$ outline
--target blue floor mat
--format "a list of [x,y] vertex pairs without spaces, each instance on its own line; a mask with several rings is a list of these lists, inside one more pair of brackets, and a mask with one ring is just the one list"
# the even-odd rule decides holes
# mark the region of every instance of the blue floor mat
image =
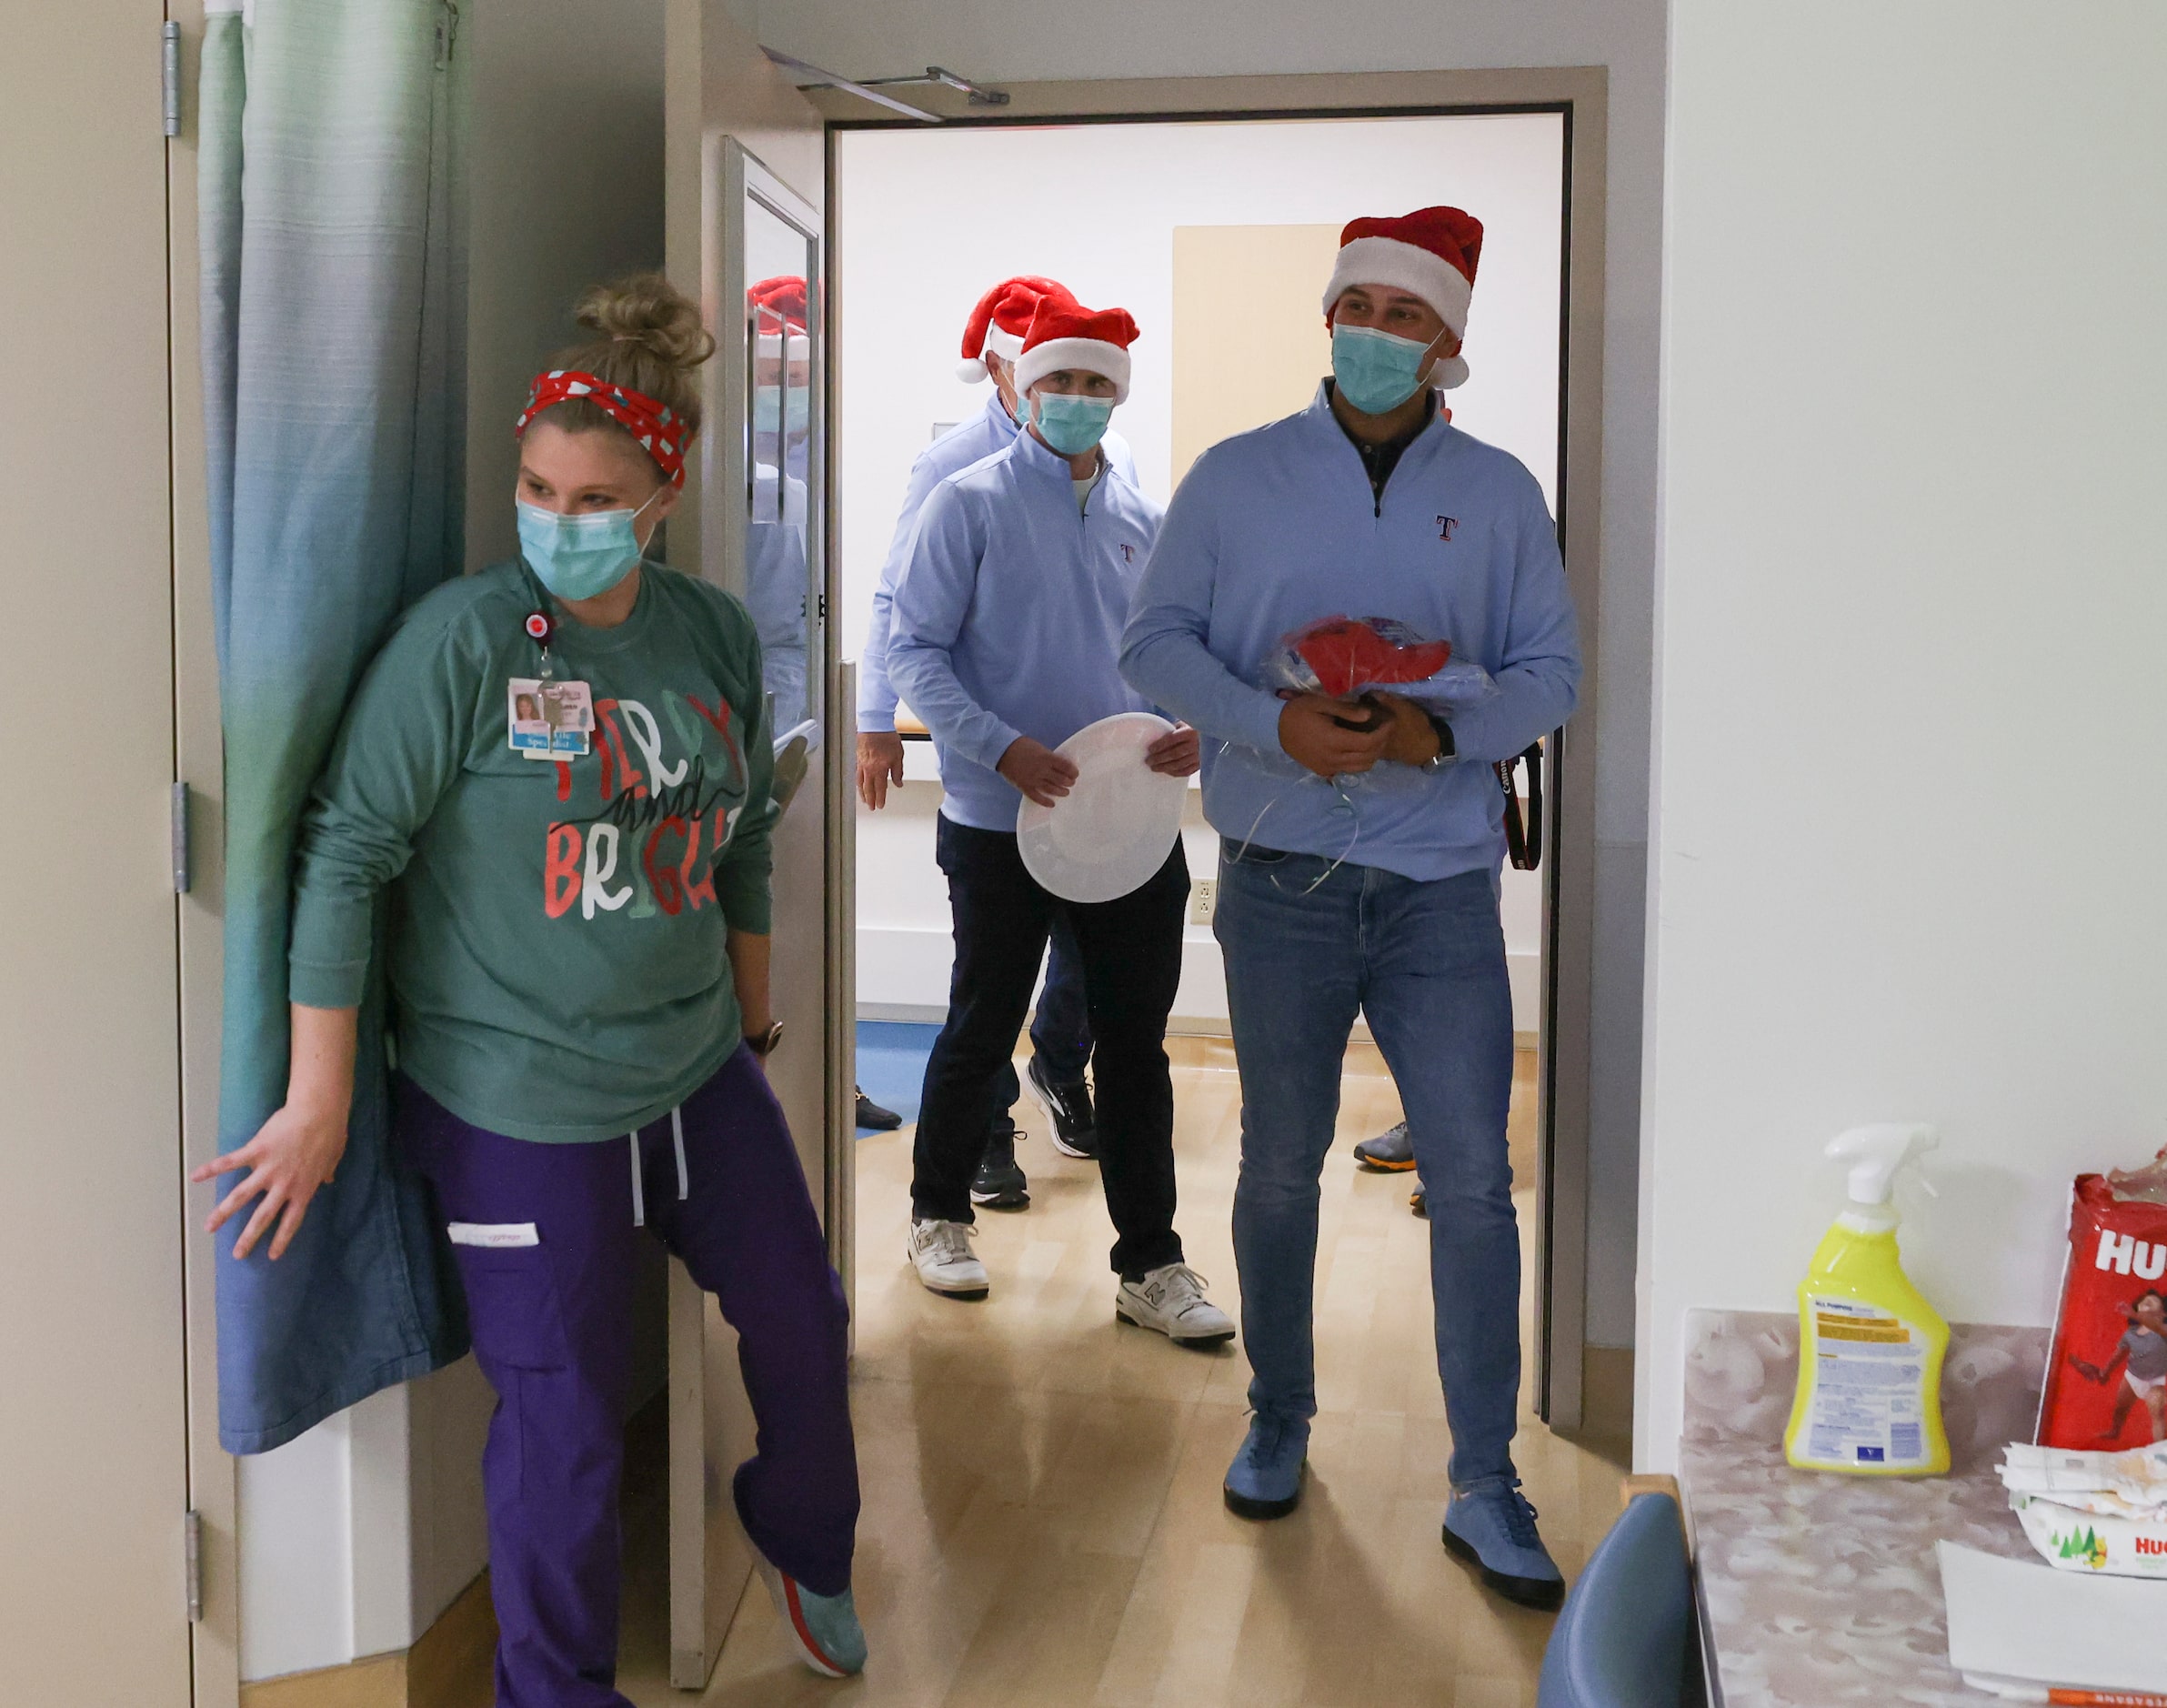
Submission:
[[[857,1024],[857,1085],[874,1101],[901,1115],[906,1125],[917,1120],[927,1060],[940,1029],[938,1025],[893,1021],[859,1020]],[[864,1138],[876,1130],[859,1127],[857,1136]]]

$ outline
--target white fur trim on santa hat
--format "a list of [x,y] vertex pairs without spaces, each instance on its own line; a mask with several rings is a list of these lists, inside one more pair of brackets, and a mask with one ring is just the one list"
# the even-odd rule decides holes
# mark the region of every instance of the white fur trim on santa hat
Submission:
[[1417,246],[1381,236],[1363,236],[1346,244],[1339,251],[1332,276],[1323,296],[1322,309],[1329,316],[1343,292],[1357,285],[1379,285],[1404,290],[1431,305],[1456,336],[1464,336],[1472,288],[1467,276],[1441,256]]
[[[775,333],[757,334],[756,346],[757,353],[765,356],[776,356],[783,354],[783,335]],[[792,333],[788,339],[788,357],[793,360],[809,358],[811,351],[809,337],[804,333]]]
[[1024,340],[1021,336],[1007,332],[996,324],[988,324],[983,344],[984,355],[959,362],[957,371],[958,378],[967,383],[980,383],[990,377],[990,373],[985,364],[984,356],[994,356],[1013,364],[1022,353]]
[[1116,403],[1125,402],[1129,394],[1131,361],[1128,351],[1119,346],[1089,337],[1050,338],[1025,350],[1016,360],[1013,381],[1018,395],[1025,394],[1034,383],[1050,374],[1066,369],[1079,369],[1103,376],[1114,383]]
[[1428,383],[1432,387],[1440,390],[1450,390],[1464,385],[1470,377],[1469,367],[1463,357],[1456,356],[1436,361],[1431,368]]

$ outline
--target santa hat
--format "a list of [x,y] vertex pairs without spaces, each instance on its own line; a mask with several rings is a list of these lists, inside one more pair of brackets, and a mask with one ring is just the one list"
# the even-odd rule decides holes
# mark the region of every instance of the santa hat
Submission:
[[[1344,226],[1334,270],[1322,299],[1328,323],[1341,294],[1358,285],[1386,286],[1417,296],[1438,312],[1453,336],[1463,337],[1483,234],[1480,223],[1462,209],[1437,206],[1393,218],[1358,218]],[[1460,386],[1468,377],[1467,363],[1457,355],[1433,366],[1430,384],[1443,389]]]
[[1055,280],[1038,276],[1015,276],[994,286],[977,302],[963,334],[958,376],[968,384],[988,378],[984,357],[993,354],[1012,364],[1020,354],[1039,300],[1050,296],[1073,303],[1073,295]]
[[1125,309],[1089,310],[1074,302],[1048,297],[1040,303],[1015,366],[1014,385],[1019,397],[1045,376],[1065,369],[1079,369],[1099,375],[1114,382],[1116,403],[1127,401],[1130,374],[1129,348],[1139,334],[1135,322]]
[[790,359],[809,357],[810,347],[808,333],[808,284],[801,276],[778,276],[757,282],[747,289],[747,306],[756,311],[757,349],[758,354],[772,356],[783,354],[785,331],[766,330],[779,321],[787,332]]

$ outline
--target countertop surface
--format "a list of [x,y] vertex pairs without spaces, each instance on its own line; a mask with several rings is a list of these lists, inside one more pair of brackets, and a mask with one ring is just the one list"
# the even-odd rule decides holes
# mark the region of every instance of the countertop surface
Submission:
[[1973,1708],[1996,1699],[1966,1687],[1947,1663],[1943,1602],[1933,1545],[1942,1539],[2016,1559],[2035,1560],[1994,1470],[2007,1442],[2030,1439],[2045,1351],[2045,1331],[1957,1325],[1945,1367],[1943,1402],[1954,1463],[1946,1477],[1875,1478],[1797,1471],[1786,1464],[1780,1442],[1797,1369],[1796,1320],[1765,1313],[1697,1311],[1689,1331],[1688,1393],[1680,1479],[1691,1530],[1718,1700],[1725,1708],[1821,1708],[1869,1703]]

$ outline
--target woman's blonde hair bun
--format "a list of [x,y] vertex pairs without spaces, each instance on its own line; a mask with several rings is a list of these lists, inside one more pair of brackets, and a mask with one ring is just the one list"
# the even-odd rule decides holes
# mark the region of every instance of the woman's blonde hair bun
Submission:
[[[551,369],[577,369],[658,400],[686,420],[691,432],[698,431],[702,415],[696,369],[713,354],[717,343],[703,325],[699,308],[661,274],[650,271],[595,286],[582,296],[574,314],[577,324],[597,335],[596,340],[559,351],[547,364]],[[548,418],[567,430],[624,429],[592,403],[572,398],[551,408]]]

